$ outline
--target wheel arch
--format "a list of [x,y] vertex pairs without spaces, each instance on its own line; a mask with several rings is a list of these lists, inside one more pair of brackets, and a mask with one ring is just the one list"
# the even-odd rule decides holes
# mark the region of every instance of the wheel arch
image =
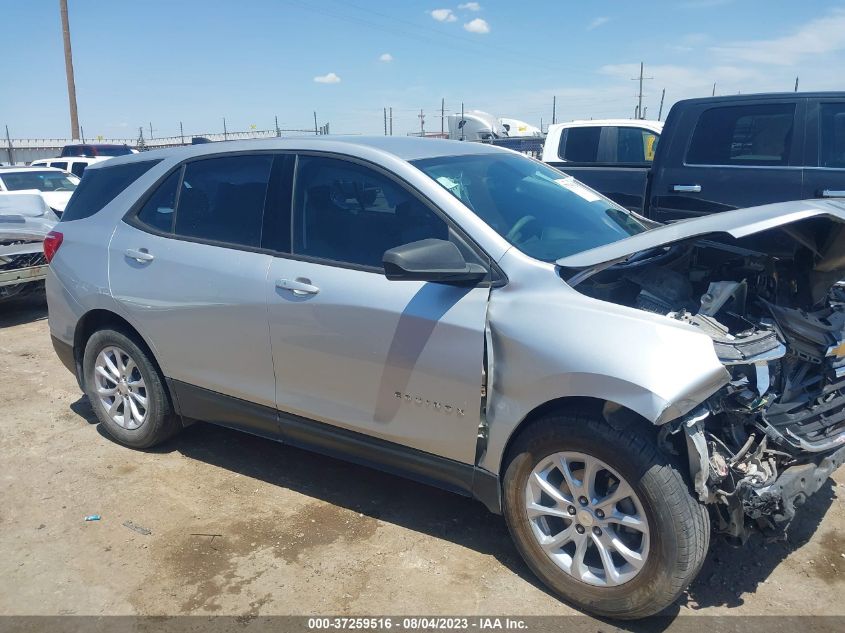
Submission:
[[89,311],[82,316],[77,323],[74,332],[73,349],[77,380],[82,387],[83,381],[82,363],[86,344],[92,335],[97,331],[108,328],[118,331],[133,339],[146,353],[165,383],[174,410],[179,413],[178,401],[170,383],[160,365],[152,346],[137,328],[122,316],[110,310],[97,308]]

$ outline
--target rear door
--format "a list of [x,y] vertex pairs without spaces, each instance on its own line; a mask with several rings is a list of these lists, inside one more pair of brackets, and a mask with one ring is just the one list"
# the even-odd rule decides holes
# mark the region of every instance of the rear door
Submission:
[[657,159],[650,193],[649,216],[658,221],[667,222],[733,209],[802,198],[802,164],[804,99],[784,98],[761,101],[735,102],[729,104],[705,103],[687,106],[667,121]]
[[813,99],[808,104],[806,158],[806,165],[803,198],[845,198],[845,97]]
[[[265,292],[271,256],[261,251],[260,245],[265,201],[274,155],[265,153],[208,157],[191,160],[165,177],[117,227],[110,243],[109,279],[111,291],[127,317],[155,347],[155,353],[167,378],[174,379],[183,414],[237,427],[243,419],[236,411],[218,406],[205,410],[202,403],[218,402],[223,395],[265,406],[272,413],[275,403],[275,386],[268,331]],[[276,434],[275,415],[266,418],[265,433]]]

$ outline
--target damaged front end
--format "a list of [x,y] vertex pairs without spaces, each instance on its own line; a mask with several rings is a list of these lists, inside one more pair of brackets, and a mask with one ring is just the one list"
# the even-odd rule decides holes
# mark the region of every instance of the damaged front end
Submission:
[[43,251],[43,240],[58,220],[39,193],[0,193],[0,301],[14,297],[39,287],[45,278],[48,267]]
[[717,357],[732,376],[727,384],[690,413],[661,427],[660,438],[664,450],[688,457],[695,493],[712,508],[716,530],[744,541],[755,527],[774,537],[781,536],[800,506],[845,460],[845,288],[838,280],[845,278],[845,218],[824,215],[803,219],[737,239],[721,235],[716,242],[700,236],[650,249],[586,274],[580,270],[576,280],[579,292],[601,299],[660,314],[696,328],[711,337]]

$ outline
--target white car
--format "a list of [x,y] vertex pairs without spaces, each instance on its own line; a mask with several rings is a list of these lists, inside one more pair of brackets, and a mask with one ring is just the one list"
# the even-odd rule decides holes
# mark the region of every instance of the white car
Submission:
[[0,168],[0,192],[40,192],[45,201],[53,211],[60,215],[80,181],[78,177],[60,169],[45,167],[33,167],[8,167]]
[[87,166],[109,159],[111,157],[56,157],[58,158],[41,159],[35,160],[29,165],[33,167],[50,167],[71,173],[80,178],[81,178]]
[[654,151],[663,128],[663,122],[650,120],[628,119],[605,119],[603,120],[578,120],[550,125],[545,141],[542,160],[551,164],[562,162],[578,164],[649,162],[653,159]]

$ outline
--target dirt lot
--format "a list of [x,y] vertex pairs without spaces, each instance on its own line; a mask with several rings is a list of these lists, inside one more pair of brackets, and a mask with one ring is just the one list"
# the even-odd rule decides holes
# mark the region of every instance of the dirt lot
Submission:
[[[210,425],[195,425],[160,449],[141,453],[120,447],[98,430],[92,410],[52,351],[42,299],[0,307],[0,614],[443,614],[572,614],[572,610],[544,591],[515,553],[501,518],[488,513],[481,504],[389,475]],[[739,551],[717,541],[699,578],[673,612],[712,615],[845,614],[845,472],[841,471],[804,506],[787,542],[766,545],[758,541]],[[147,536],[122,525],[127,521],[152,531]],[[101,514],[99,522],[82,521],[89,514]]]

